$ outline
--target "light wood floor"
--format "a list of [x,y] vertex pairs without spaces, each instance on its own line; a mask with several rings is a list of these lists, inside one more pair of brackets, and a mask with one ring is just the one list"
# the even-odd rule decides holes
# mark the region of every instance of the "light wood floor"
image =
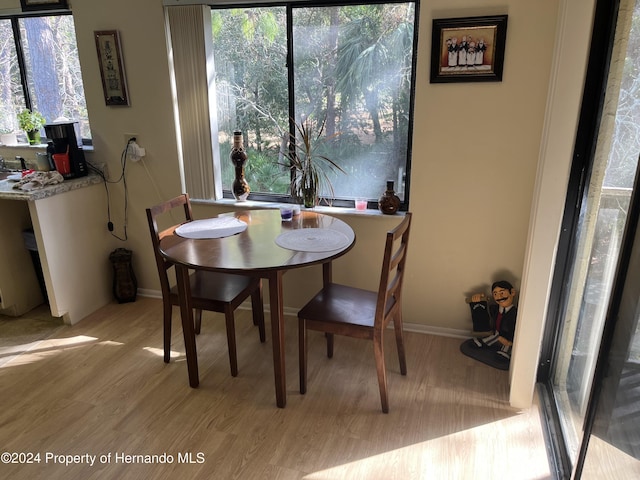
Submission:
[[44,304],[19,317],[13,317],[0,315],[0,366],[12,360],[17,356],[38,344],[42,340],[51,336],[56,330],[64,326],[63,319],[52,317],[50,313],[50,308],[48,304]]
[[[303,396],[298,393],[296,318],[286,318],[287,406],[282,410],[275,406],[271,341],[261,345],[249,311],[237,313],[238,377],[230,377],[223,321],[219,315],[206,314],[198,341],[200,388],[189,388],[178,314],[174,312],[174,357],[169,365],[162,362],[160,300],[139,297],[135,303],[108,305],[73,327],[65,326],[58,334],[0,368],[0,452],[39,452],[40,464],[0,464],[0,478],[25,479],[319,479],[479,479],[500,478],[535,480],[551,478],[537,407],[519,412],[508,405],[508,373],[479,364],[459,353],[460,340],[412,333],[406,333],[408,376],[400,376],[391,335],[386,349],[390,392],[390,414],[381,414],[372,349],[368,342],[337,338],[334,359],[326,359],[322,334],[310,333],[308,392]],[[79,464],[66,466],[50,455],[96,455],[95,465]],[[135,457],[156,463],[123,463],[123,455],[156,455],[160,458]],[[172,463],[159,463],[164,453]],[[183,463],[189,453],[193,463]]]

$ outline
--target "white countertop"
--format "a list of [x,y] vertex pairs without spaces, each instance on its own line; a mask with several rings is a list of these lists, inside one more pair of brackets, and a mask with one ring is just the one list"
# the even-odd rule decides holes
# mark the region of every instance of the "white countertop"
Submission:
[[74,179],[65,180],[61,183],[30,191],[23,191],[18,189],[14,189],[15,182],[8,180],[0,180],[0,199],[31,201],[39,200],[72,190],[89,186],[95,184],[101,183],[103,180],[101,176],[91,171],[87,176]]

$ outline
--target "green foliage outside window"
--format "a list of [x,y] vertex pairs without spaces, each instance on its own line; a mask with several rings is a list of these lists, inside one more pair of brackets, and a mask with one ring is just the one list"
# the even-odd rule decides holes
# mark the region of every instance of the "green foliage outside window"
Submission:
[[[401,199],[404,192],[402,179],[408,170],[414,52],[415,3],[304,7],[293,3],[290,19],[286,7],[269,7],[212,9],[212,18],[219,142],[223,174],[223,187],[228,190],[234,177],[228,154],[234,130],[242,130],[248,157],[245,174],[253,192],[289,194],[292,171],[284,166],[273,167],[282,161],[280,153],[289,138],[291,117],[298,124],[308,118],[326,119],[325,136],[331,139],[326,156],[334,160],[348,175],[326,171],[337,198],[349,199],[359,196],[375,199],[384,191],[387,180],[395,180]],[[287,21],[293,34],[291,52],[287,49]],[[327,197],[332,192],[320,192]]]

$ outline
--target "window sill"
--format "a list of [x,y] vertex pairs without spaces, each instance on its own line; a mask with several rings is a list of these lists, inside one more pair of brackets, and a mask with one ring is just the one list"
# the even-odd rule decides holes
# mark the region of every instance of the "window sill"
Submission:
[[[0,143],[0,148],[14,149],[17,150],[28,149],[32,149],[45,152],[47,147],[47,143],[36,144],[36,145],[25,143],[8,144],[4,144]],[[83,145],[82,148],[83,151],[93,151],[93,145]]]
[[[209,200],[191,199],[191,204],[219,206],[229,207],[234,210],[259,209],[277,209],[280,205],[284,205],[287,203],[267,202],[249,200],[241,202],[231,199]],[[344,207],[318,206],[310,210],[320,213],[339,216],[343,215],[347,216],[384,217],[390,217],[394,215],[385,215],[376,209],[357,210],[354,208]],[[395,216],[404,216],[404,212],[397,212]],[[303,207],[302,210],[308,210]]]
[[0,147],[10,149],[26,149],[24,148],[33,149],[46,150],[47,144],[38,144],[20,143],[16,143],[14,144],[0,144]]

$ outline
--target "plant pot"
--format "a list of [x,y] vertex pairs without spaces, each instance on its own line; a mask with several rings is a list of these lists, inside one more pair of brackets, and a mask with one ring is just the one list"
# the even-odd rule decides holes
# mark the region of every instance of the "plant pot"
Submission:
[[317,204],[317,194],[315,189],[304,189],[303,192],[303,203],[305,208],[314,208]]
[[40,130],[34,130],[32,131],[27,131],[26,134],[30,145],[39,145],[41,140]]

